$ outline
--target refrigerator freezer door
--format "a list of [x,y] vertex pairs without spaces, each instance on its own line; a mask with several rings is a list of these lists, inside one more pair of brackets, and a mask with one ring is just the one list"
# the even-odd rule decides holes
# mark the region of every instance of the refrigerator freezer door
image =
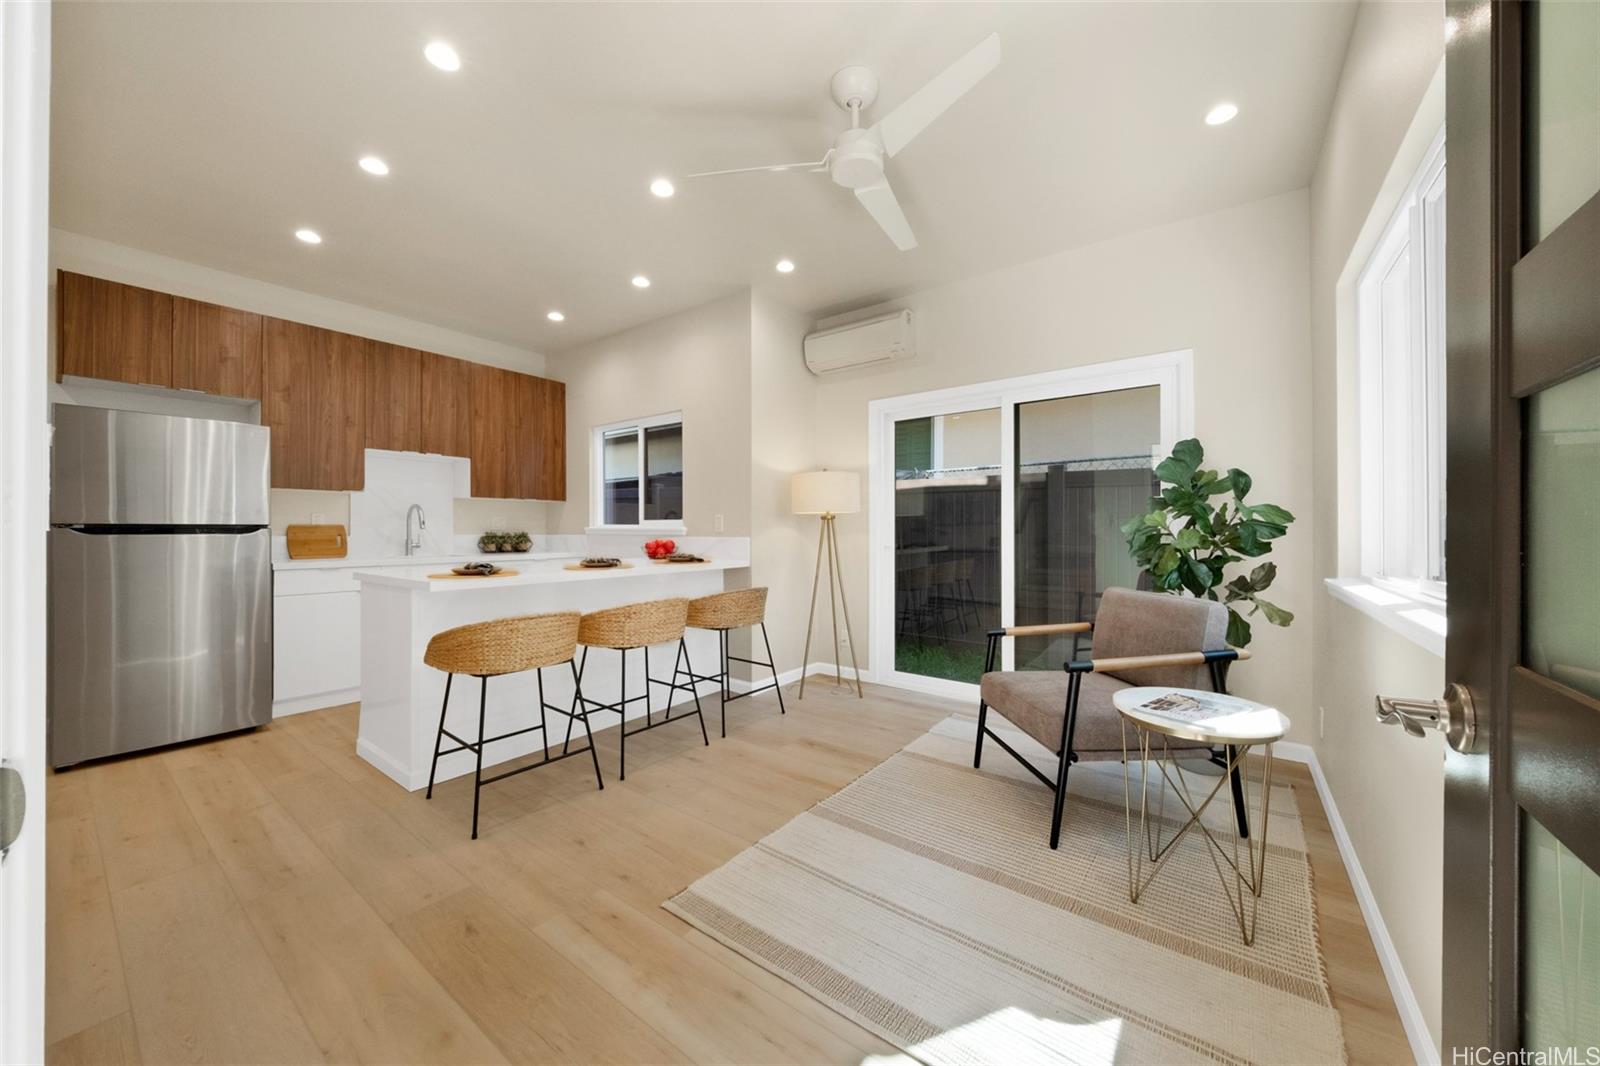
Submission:
[[53,528],[48,534],[50,598],[49,639],[50,760],[55,766],[263,724],[272,717],[272,586],[269,533],[103,534]]
[[51,523],[55,525],[128,525],[265,526],[268,522],[269,455],[270,429],[257,425],[58,404],[54,408],[52,459]]

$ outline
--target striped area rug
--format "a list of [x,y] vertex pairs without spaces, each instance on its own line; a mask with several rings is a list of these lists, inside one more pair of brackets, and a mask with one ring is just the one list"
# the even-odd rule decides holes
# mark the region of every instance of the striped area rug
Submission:
[[[1073,768],[1061,848],[1047,849],[1051,795],[1001,751],[986,752],[983,771],[970,767],[975,720],[957,715],[663,904],[669,911],[926,1063],[1343,1063],[1345,1059],[1339,1017],[1332,1005],[1318,940],[1311,874],[1295,798],[1287,785],[1273,789],[1267,876],[1255,945],[1244,947],[1202,840],[1190,834],[1137,906],[1128,902],[1122,767],[1117,763],[1083,763]],[[1023,735],[1005,729],[1006,741],[1047,766],[1052,757]],[[1230,808],[1220,799],[1206,821],[1225,834]]]

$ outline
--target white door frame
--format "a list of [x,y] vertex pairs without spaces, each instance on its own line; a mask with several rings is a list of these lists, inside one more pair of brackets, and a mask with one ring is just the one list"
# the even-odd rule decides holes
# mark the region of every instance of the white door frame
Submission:
[[46,3],[0,3],[0,576],[0,753],[0,760],[22,773],[28,808],[22,832],[0,864],[0,1062],[35,1063],[44,1061],[45,920],[46,605],[43,565],[48,517],[47,423],[48,219],[48,136],[51,7]]
[[[899,672],[894,665],[895,616],[894,423],[899,420],[998,408],[1000,412],[998,451],[1002,473],[1014,470],[1015,410],[1019,403],[1150,386],[1160,386],[1160,455],[1165,455],[1177,441],[1194,434],[1193,351],[1185,349],[871,401],[868,405],[868,494],[869,554],[868,619],[871,672],[876,682],[906,689],[966,700],[977,699],[977,685]],[[1015,624],[1014,535],[1015,477],[1002,476],[1000,509],[1001,625]],[[1009,642],[1002,642],[1002,669],[1013,668],[1013,653]]]

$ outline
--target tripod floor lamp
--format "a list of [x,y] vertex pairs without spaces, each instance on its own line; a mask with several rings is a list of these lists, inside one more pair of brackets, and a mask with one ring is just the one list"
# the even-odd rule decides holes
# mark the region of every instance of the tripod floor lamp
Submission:
[[818,544],[799,695],[803,698],[820,581],[822,577],[824,554],[827,560],[828,596],[832,620],[833,646],[837,683],[844,684],[839,653],[839,612],[844,614],[845,634],[850,649],[858,698],[863,696],[858,663],[839,564],[835,525],[836,515],[856,513],[860,510],[860,478],[855,472],[822,470],[794,474],[791,484],[792,512],[797,515],[817,515],[820,519]]

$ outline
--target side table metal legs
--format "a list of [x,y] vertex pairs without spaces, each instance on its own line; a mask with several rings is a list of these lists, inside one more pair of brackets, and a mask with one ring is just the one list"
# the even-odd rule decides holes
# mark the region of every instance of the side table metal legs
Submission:
[[[1250,819],[1250,776],[1243,772],[1244,760],[1252,745],[1230,745],[1228,764],[1197,804],[1181,764],[1174,757],[1166,736],[1122,720],[1129,890],[1130,901],[1136,904],[1170,857],[1176,845],[1193,829],[1199,829],[1245,945],[1254,943],[1260,898],[1264,885],[1274,744],[1265,743],[1259,805]],[[1231,779],[1238,768],[1243,792],[1235,801],[1241,805],[1230,820],[1231,847],[1225,847],[1203,820],[1203,814]],[[1188,814],[1187,820],[1169,837],[1164,813],[1168,791],[1177,796]],[[1135,833],[1130,755],[1141,762],[1138,803],[1138,827]],[[1154,811],[1149,800],[1152,783],[1159,790]],[[1130,752],[1128,730],[1135,732],[1136,748]],[[1160,775],[1152,782],[1151,764],[1154,759]]]

